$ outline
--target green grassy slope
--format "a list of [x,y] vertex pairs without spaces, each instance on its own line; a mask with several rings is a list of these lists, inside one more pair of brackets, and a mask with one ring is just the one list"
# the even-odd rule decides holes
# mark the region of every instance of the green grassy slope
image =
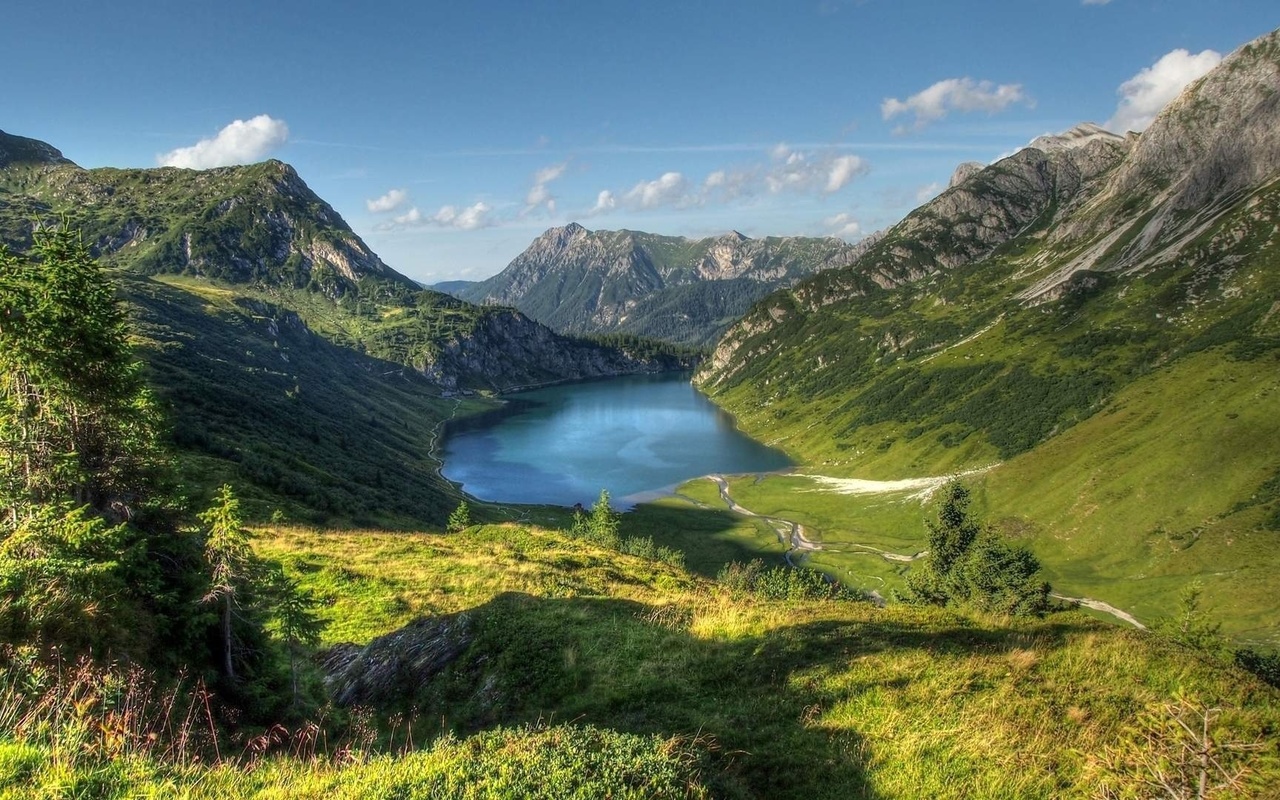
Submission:
[[[0,797],[54,796],[231,798],[356,797],[495,797],[956,798],[1050,798],[1142,795],[1156,775],[1195,783],[1201,761],[1182,757],[1186,747],[1209,744],[1215,760],[1239,781],[1220,797],[1263,797],[1280,782],[1280,692],[1221,662],[1146,633],[1115,628],[1072,612],[1041,620],[975,619],[942,610],[830,600],[774,601],[737,593],[663,563],[617,554],[553,531],[509,525],[472,527],[455,535],[262,528],[254,546],[320,600],[319,615],[328,623],[321,646],[362,645],[423,617],[466,622],[467,637],[440,669],[420,678],[419,665],[434,650],[394,646],[368,667],[401,676],[401,690],[369,701],[386,727],[341,749],[337,758],[310,758],[305,729],[285,739],[280,753],[257,758],[254,747],[211,768],[195,760],[164,761],[148,754],[145,743],[117,741],[91,724],[102,715],[92,703],[72,712],[89,724],[60,730],[27,727],[0,739]],[[725,520],[713,513],[688,525],[711,533]]]
[[705,737],[713,746],[703,778],[715,795],[735,797],[1064,797],[1088,795],[1105,779],[1133,785],[1134,777],[1118,775],[1108,755],[1124,752],[1144,709],[1156,714],[1176,698],[1223,707],[1216,734],[1230,740],[1266,741],[1262,751],[1249,755],[1254,791],[1276,779],[1280,695],[1245,675],[1143,633],[1118,629],[1072,614],[1019,623],[969,619],[942,611],[830,601],[768,601],[734,596],[662,564],[614,554],[549,531],[505,526],[474,528],[455,536],[317,532],[285,528],[264,533],[257,547],[334,604],[328,614],[338,625],[326,639],[366,641],[423,613],[469,613],[476,621],[477,636],[460,658],[407,702],[457,732],[550,719],[575,721],[640,735]]
[[121,275],[134,314],[151,383],[168,407],[183,478],[205,493],[228,481],[244,494],[248,513],[264,519],[279,507],[289,518],[345,520],[349,522],[403,524],[412,519],[442,522],[459,500],[459,493],[436,474],[432,449],[440,422],[454,412],[457,401],[443,400],[437,387],[409,368],[338,346],[310,330],[289,310],[202,281],[169,283]]
[[[983,484],[983,501],[991,521],[1038,552],[1058,590],[1109,601],[1149,621],[1167,612],[1180,587],[1194,577],[1206,583],[1206,599],[1234,636],[1247,641],[1280,643],[1280,616],[1270,598],[1279,564],[1280,498],[1277,494],[1280,336],[1280,240],[1280,183],[1258,190],[1180,249],[1180,257],[1140,274],[1080,273],[1054,299],[1031,306],[1016,299],[1055,259],[1035,233],[1012,241],[989,258],[901,286],[818,306],[781,294],[762,303],[736,332],[738,348],[732,367],[702,374],[703,385],[756,437],[787,450],[815,474],[890,480],[1001,466],[971,480]],[[762,484],[773,496],[759,499],[743,486],[743,506],[807,523],[831,551],[814,557],[846,580],[868,559],[840,545],[852,541],[906,554],[924,546],[917,501],[884,515],[893,498],[843,497],[771,477]],[[894,581],[892,565],[878,564],[860,584],[870,589]]]

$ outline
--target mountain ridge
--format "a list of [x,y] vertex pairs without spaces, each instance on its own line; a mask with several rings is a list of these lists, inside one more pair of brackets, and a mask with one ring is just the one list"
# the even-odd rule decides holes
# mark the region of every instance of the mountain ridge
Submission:
[[736,231],[696,240],[636,231],[591,231],[576,222],[546,230],[499,274],[457,291],[459,296],[474,302],[511,305],[558,331],[572,333],[624,332],[695,344],[708,343],[755,300],[778,286],[790,285],[805,275],[849,263],[861,249],[836,238],[774,237],[752,239]]

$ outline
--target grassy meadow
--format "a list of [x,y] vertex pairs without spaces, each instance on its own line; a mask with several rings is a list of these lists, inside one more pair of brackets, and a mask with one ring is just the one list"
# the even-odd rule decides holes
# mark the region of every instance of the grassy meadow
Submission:
[[366,642],[423,614],[470,613],[479,619],[475,642],[454,664],[392,711],[426,713],[434,726],[466,741],[479,730],[567,723],[592,726],[685,752],[691,789],[728,797],[1089,797],[1098,786],[1135,787],[1151,753],[1176,750],[1175,720],[1215,708],[1209,724],[1216,742],[1259,743],[1259,750],[1221,752],[1249,771],[1238,796],[1253,796],[1280,779],[1280,694],[1248,675],[1153,635],[1108,625],[1074,612],[1039,620],[977,619],[942,610],[840,601],[771,601],[736,593],[670,565],[605,550],[550,530],[510,524],[478,526],[454,535],[267,529],[256,540],[259,554],[278,561],[324,602],[325,643]]

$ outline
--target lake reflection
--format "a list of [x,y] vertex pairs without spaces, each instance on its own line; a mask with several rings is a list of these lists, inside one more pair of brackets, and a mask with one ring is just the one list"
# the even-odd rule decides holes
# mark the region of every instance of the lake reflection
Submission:
[[737,430],[731,417],[694,390],[686,373],[651,376],[635,376],[565,385],[512,395],[507,406],[497,412],[451,424],[445,432],[443,474],[477,499],[499,502],[590,506],[602,488],[608,488],[616,507],[626,507],[641,499],[636,496],[663,490],[700,475],[717,472],[736,473],[778,470],[792,465],[784,455],[749,438]]

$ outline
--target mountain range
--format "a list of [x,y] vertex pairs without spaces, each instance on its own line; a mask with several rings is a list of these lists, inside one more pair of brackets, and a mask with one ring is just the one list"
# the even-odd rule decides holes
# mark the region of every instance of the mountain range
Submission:
[[736,232],[698,240],[632,231],[590,231],[576,223],[547,230],[501,272],[482,282],[446,287],[457,296],[475,303],[510,305],[551,328],[566,333],[627,333],[692,345],[710,345],[756,301],[778,288],[789,286],[816,272],[850,264],[867,245],[851,245],[837,238],[772,237],[754,240]]

